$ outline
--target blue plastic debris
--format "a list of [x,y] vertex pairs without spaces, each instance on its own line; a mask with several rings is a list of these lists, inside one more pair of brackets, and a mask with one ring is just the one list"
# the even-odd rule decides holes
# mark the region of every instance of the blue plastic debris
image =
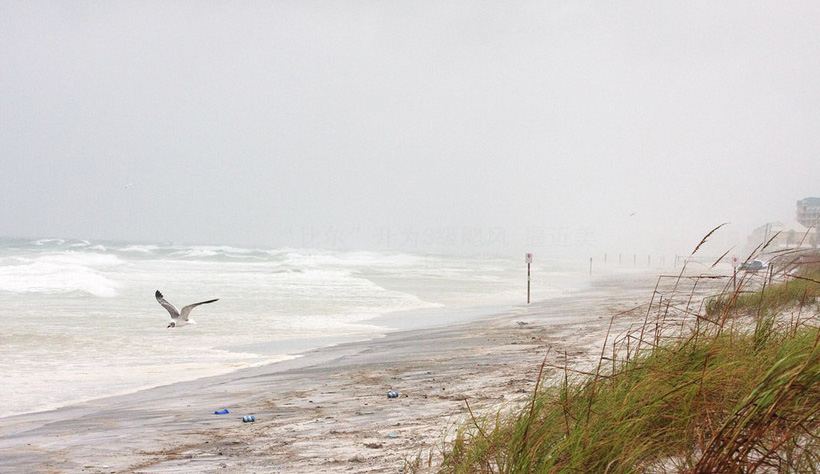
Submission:
[[227,414],[229,413],[228,409],[221,409],[223,410],[218,410],[214,412],[214,414],[219,415]]

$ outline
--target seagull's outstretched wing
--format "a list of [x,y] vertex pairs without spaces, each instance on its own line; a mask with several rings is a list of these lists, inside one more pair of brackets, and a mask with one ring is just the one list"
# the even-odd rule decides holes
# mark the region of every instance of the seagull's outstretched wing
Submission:
[[[180,313],[174,305],[165,300],[161,292],[157,289],[155,296],[160,305],[164,307],[171,315],[172,319],[177,319],[180,315]],[[185,318],[187,320],[187,312]],[[185,309],[183,307],[183,312]]]
[[180,316],[183,320],[187,321],[190,313],[192,309],[199,305],[206,304],[218,301],[218,299],[213,299],[211,300],[191,304],[184,307],[183,306]]

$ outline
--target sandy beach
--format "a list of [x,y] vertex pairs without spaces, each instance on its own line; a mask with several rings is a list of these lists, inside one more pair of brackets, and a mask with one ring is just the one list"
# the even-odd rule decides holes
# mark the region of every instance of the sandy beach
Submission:
[[[406,473],[408,461],[438,459],[443,439],[470,416],[465,399],[475,415],[516,408],[532,393],[544,355],[553,363],[563,365],[565,352],[571,364],[597,359],[612,316],[621,312],[611,330],[618,334],[643,321],[658,275],[637,274],[594,276],[590,288],[557,298],[519,306],[507,312],[467,323],[414,331],[395,332],[374,340],[347,344],[311,351],[294,360],[48,411],[6,418],[0,421],[0,471],[7,473],[319,473]],[[254,415],[256,422],[242,423],[243,415]],[[216,415],[214,411],[228,408],[230,414]],[[396,399],[386,397],[391,390],[400,393]]]

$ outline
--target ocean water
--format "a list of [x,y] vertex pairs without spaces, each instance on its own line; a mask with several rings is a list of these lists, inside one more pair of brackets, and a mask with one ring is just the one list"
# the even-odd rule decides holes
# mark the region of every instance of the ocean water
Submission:
[[[221,246],[195,246],[54,240],[0,240],[0,384],[0,417],[54,408],[73,403],[218,374],[295,357],[301,351],[345,341],[377,337],[391,330],[415,328],[460,320],[526,303],[526,266],[521,258],[445,256],[392,252],[330,251],[290,249],[251,249]],[[583,271],[555,261],[533,264],[533,300],[559,296],[588,284]],[[220,301],[196,308],[190,315],[198,324],[167,330],[169,315],[153,298],[157,288],[177,307],[217,297]]]

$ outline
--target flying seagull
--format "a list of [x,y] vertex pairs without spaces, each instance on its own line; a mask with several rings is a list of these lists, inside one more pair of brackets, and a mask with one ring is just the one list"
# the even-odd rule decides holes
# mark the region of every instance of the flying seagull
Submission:
[[168,328],[172,328],[184,326],[188,324],[196,324],[195,320],[189,319],[189,315],[192,309],[199,305],[206,304],[218,301],[218,299],[214,299],[191,304],[184,307],[180,311],[172,304],[165,300],[161,292],[157,289],[155,296],[160,305],[164,307],[171,314],[171,321],[167,327]]

